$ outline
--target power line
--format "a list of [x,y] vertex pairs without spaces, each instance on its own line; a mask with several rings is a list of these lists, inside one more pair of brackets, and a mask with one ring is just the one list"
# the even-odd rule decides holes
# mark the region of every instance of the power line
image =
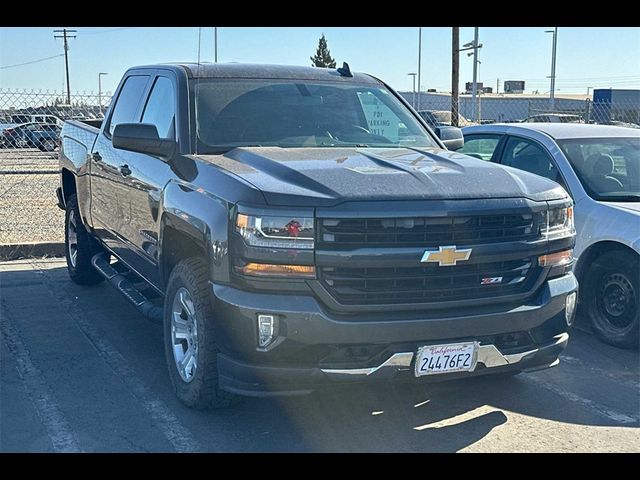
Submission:
[[91,35],[107,33],[115,32],[124,30],[128,29],[137,28],[135,27],[119,27],[121,28],[117,28],[106,30],[80,30],[77,32],[86,35]]
[[47,57],[40,59],[13,65],[4,66],[0,67],[0,70],[6,69],[23,66],[37,63],[45,61],[63,56],[65,54],[59,54],[53,56]]

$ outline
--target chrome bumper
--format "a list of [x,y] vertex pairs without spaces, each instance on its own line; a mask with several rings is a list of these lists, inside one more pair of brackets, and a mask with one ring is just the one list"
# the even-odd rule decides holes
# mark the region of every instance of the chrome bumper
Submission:
[[[386,361],[379,365],[374,367],[355,369],[320,369],[330,377],[341,377],[346,375],[365,376],[370,376],[385,370],[394,370],[398,371],[410,369],[412,360],[414,356],[414,352],[393,353]],[[486,368],[490,368],[516,364],[520,362],[524,358],[539,352],[538,348],[515,354],[510,354],[504,355],[492,344],[490,345],[480,345],[477,349],[477,361],[474,370],[478,363],[482,363]],[[569,337],[568,333],[563,333],[553,338],[555,339],[551,344],[545,345],[545,348],[556,346],[567,342]]]

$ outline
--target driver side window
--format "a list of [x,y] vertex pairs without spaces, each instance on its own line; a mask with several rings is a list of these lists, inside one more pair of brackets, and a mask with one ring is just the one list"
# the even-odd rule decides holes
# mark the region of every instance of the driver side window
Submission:
[[533,141],[527,139],[515,137],[510,137],[507,142],[502,157],[502,164],[516,168],[545,177],[559,183],[566,189],[565,185],[556,166],[542,146]]

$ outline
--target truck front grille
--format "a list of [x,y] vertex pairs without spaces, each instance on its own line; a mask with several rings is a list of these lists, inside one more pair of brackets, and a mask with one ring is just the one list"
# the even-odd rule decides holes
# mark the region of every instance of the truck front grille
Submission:
[[[536,264],[534,257],[525,259],[475,264],[459,264],[455,266],[439,266],[435,264],[427,264],[415,267],[356,268],[350,267],[323,267],[319,269],[319,279],[332,296],[342,305],[422,303],[429,303],[497,297],[521,293],[527,290],[535,279]],[[486,279],[494,279],[494,283],[485,283]]]
[[412,247],[436,247],[442,245],[480,244],[531,240],[539,237],[539,220],[535,213],[520,214],[442,217],[376,218],[324,218],[318,220],[318,243],[321,248]]

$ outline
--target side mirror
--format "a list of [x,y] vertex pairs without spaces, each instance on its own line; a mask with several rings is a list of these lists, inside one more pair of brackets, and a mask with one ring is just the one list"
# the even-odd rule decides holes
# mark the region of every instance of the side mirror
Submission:
[[447,149],[452,150],[457,150],[463,147],[464,143],[464,138],[461,129],[456,127],[450,126],[438,126],[434,128],[436,134],[440,139]]
[[115,126],[112,138],[114,148],[153,155],[166,159],[173,156],[176,146],[176,141],[169,139],[163,139],[159,137],[156,126],[151,124],[133,123],[123,123]]

